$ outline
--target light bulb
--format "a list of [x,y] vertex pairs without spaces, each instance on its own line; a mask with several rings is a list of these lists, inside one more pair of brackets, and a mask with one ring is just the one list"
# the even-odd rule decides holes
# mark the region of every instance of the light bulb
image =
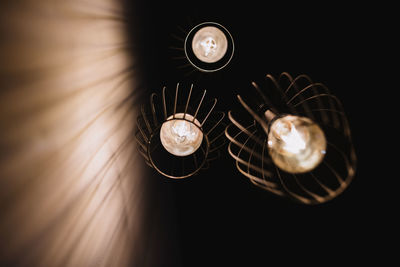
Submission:
[[185,115],[185,119],[183,119],[185,113],[176,113],[174,119],[173,116],[167,117],[167,121],[162,124],[160,132],[160,139],[163,146],[168,152],[174,155],[179,156],[187,156],[195,152],[200,146],[202,142],[203,138],[203,134],[199,127],[200,127],[200,122],[196,119],[192,122],[194,118],[192,115],[188,114]]
[[228,47],[228,41],[226,36],[221,30],[216,27],[212,26],[206,26],[197,31],[194,36],[192,42],[192,48],[193,52],[198,59],[204,62],[209,63],[213,63],[217,62],[222,59],[226,52]]
[[268,142],[269,154],[276,165],[283,170],[292,173],[302,173],[307,172],[315,168],[322,160],[326,152],[326,139],[324,133],[318,125],[308,118],[299,116],[287,115],[273,121],[268,134]]

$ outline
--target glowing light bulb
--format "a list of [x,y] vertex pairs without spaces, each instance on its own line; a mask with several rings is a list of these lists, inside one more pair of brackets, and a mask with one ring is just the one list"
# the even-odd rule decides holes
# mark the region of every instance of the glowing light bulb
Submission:
[[198,59],[204,62],[209,63],[214,63],[222,59],[227,51],[228,45],[228,41],[226,36],[221,30],[216,27],[212,26],[206,26],[197,31],[194,36],[192,42],[192,48],[193,52]]
[[283,170],[292,173],[300,173],[307,172],[315,168],[322,160],[326,152],[326,139],[324,134],[320,127],[311,120],[305,117],[288,115],[283,117],[279,118],[272,122],[268,136],[268,140],[269,154],[276,165]]
[[196,118],[193,123],[192,121],[194,117],[190,114],[186,114],[183,120],[184,113],[177,113],[174,120],[172,115],[163,124],[160,131],[160,139],[163,146],[168,152],[174,155],[179,156],[186,156],[191,154],[195,152],[200,146],[202,142],[203,138],[203,132],[199,129],[200,123]]

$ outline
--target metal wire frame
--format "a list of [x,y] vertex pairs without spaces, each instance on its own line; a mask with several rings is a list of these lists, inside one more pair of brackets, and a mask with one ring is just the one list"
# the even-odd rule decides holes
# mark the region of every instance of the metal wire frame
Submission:
[[[286,196],[305,204],[317,204],[326,202],[336,197],[343,192],[354,178],[356,167],[356,156],[353,145],[349,124],[340,100],[329,92],[328,88],[323,83],[314,83],[308,75],[300,75],[294,78],[284,71],[276,80],[271,74],[266,75],[265,86],[260,86],[253,81],[252,86],[257,94],[255,99],[262,100],[255,104],[256,108],[251,108],[249,102],[244,101],[240,95],[236,96],[240,103],[249,114],[238,114],[241,116],[251,114],[250,122],[242,123],[229,111],[228,116],[232,123],[225,128],[225,135],[229,140],[228,151],[236,163],[237,169],[255,185],[280,196]],[[320,126],[324,132],[327,140],[327,152],[322,162],[312,171],[301,174],[293,174],[283,171],[275,166],[268,152],[268,123],[263,114],[267,109],[276,114],[291,114],[310,118]]]
[[[154,93],[150,96],[149,105],[142,105],[140,114],[137,119],[137,124],[138,130],[135,135],[138,146],[138,150],[145,160],[146,164],[155,169],[161,174],[169,178],[178,179],[186,178],[191,176],[197,174],[200,169],[207,169],[209,166],[209,162],[218,158],[220,154],[220,149],[225,143],[224,130],[226,125],[223,121],[225,116],[225,112],[213,111],[217,103],[217,99],[206,100],[206,89],[192,102],[193,83],[190,87],[188,95],[180,93],[178,82],[172,99],[169,94],[166,87],[163,87],[161,97]],[[161,127],[163,123],[172,119],[176,119],[188,121],[200,129],[203,134],[203,140],[199,149],[191,155],[183,157],[173,155],[167,152],[161,144],[159,136]],[[183,113],[183,119],[175,116],[179,113]],[[198,125],[194,122],[197,120],[201,123]],[[194,117],[189,119],[188,113]]]

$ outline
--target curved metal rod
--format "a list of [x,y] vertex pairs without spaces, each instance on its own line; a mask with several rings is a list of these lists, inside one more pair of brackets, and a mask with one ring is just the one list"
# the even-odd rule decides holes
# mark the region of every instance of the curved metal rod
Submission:
[[163,106],[164,115],[164,119],[167,120],[167,116],[168,117],[167,115],[166,102],[165,94],[166,88],[165,86],[164,86],[162,90]]
[[275,166],[276,172],[281,185],[285,191],[287,193],[292,197],[297,200],[303,203],[308,204],[312,204],[312,201],[300,195],[295,193],[290,190],[289,189],[286,185],[281,176],[280,171],[278,168],[278,167]]
[[183,119],[185,119],[187,111],[191,96],[193,87],[193,85],[192,83],[190,89],[186,104],[185,108],[184,113]]
[[293,79],[287,72],[285,75],[289,75],[291,79],[291,82],[287,89],[285,90],[285,94],[288,94],[289,90],[293,87],[291,86],[295,87],[299,80],[302,79],[306,79],[309,84],[313,84],[314,83],[311,78],[307,75],[303,74],[299,75]]
[[149,159],[147,155],[147,151],[145,150],[140,146],[139,145],[138,150],[143,157],[144,157],[146,161],[149,161]]
[[[320,94],[314,95],[307,98],[293,105],[295,107],[302,104],[306,102],[314,99],[318,101],[319,102],[320,101],[320,97],[328,97],[331,108],[329,109],[335,109],[337,108],[333,107],[333,103],[332,100],[334,100],[338,101],[337,97],[331,94],[327,93],[322,93]],[[325,111],[323,111],[323,107],[321,113],[322,119],[324,124],[329,124],[328,116],[327,115]],[[333,121],[334,123],[334,127],[338,129],[339,125],[338,117],[332,114]]]
[[[268,106],[272,108],[273,107],[274,107],[273,103],[269,101],[269,100],[262,92],[258,85],[258,84],[253,81],[252,84],[252,85],[256,90],[257,92],[262,98]],[[274,109],[273,112],[276,112]]]
[[303,185],[298,179],[296,174],[292,174],[296,183],[300,188],[302,190],[308,195],[312,198],[318,202],[323,201],[324,197],[317,194],[304,187]]
[[[239,170],[241,170],[241,169],[238,165],[238,163],[242,163],[243,165],[248,166],[246,161],[245,161],[232,152],[231,147],[229,144],[228,148],[228,152],[236,161],[236,165]],[[264,183],[267,184],[272,187],[276,187],[276,184],[273,183],[268,181],[263,180],[246,172],[247,171],[241,171],[244,175],[248,176],[248,175],[252,177],[252,179],[259,181],[260,183]],[[261,173],[263,170],[262,171],[259,167],[252,165],[254,164],[250,164],[252,169],[256,171],[257,172]],[[266,171],[266,175],[268,176],[272,176],[273,174],[270,172]]]
[[152,93],[150,97],[150,105],[153,118],[153,122],[155,127],[159,126],[158,125],[158,122],[156,114],[155,104],[154,103],[154,99],[157,95],[158,94]]
[[[216,155],[213,157],[211,157],[207,158],[207,161],[210,162],[215,160],[219,158],[220,156],[220,150],[217,150],[216,153],[212,153]],[[210,152],[211,154],[211,149]]]
[[258,187],[259,187],[270,192],[279,196],[284,197],[285,195],[285,193],[279,189],[277,188],[272,188],[265,185],[263,181],[263,183],[260,183],[249,177],[248,177],[251,183]]
[[[246,145],[250,139],[250,136],[248,136],[243,144],[240,148],[237,154],[238,155],[234,154],[238,157],[236,158],[240,158],[242,152],[244,147],[250,151],[252,150],[248,149]],[[251,133],[253,134],[257,131],[255,130]],[[244,159],[242,163],[246,165],[245,161],[244,162]],[[251,164],[249,163],[247,165],[248,166]],[[239,132],[237,136],[240,134]],[[236,160],[237,162],[239,161],[237,160]],[[249,171],[249,166],[248,169]]]
[[241,95],[237,95],[237,97],[242,106],[244,107],[263,128],[266,133],[268,133],[268,125],[265,121],[265,120],[261,118],[245,103],[240,96]]
[[[231,143],[235,144],[236,146],[241,147],[243,146],[243,150],[250,153],[251,152],[249,148],[247,147],[242,143],[235,139],[242,133],[243,133],[242,131],[238,133],[235,137],[232,137],[229,133],[228,129],[230,126],[229,124],[228,126],[225,130],[225,135]],[[256,153],[255,156],[256,157],[261,160],[266,162],[267,163],[271,163],[271,160],[268,159],[262,156],[258,153]],[[248,135],[247,135],[250,139],[252,137]]]
[[[224,139],[223,138],[223,142],[220,144],[211,148],[211,142],[210,144],[210,148],[209,153],[213,153],[215,151],[220,151],[218,150],[226,144],[226,140]],[[223,131],[221,136],[225,133]]]
[[204,90],[203,94],[196,110],[194,115],[193,116],[192,122],[194,122],[196,118],[201,105],[202,105],[202,103],[206,94],[206,90]]
[[[225,129],[225,133],[228,139],[232,141],[231,142],[228,147],[228,150],[229,152],[234,154],[235,156],[231,155],[232,156],[236,159],[236,158],[240,158],[240,155],[243,150],[250,153],[251,152],[249,148],[246,145],[246,143],[250,140],[251,136],[249,134],[245,142],[243,143],[238,142],[236,139],[242,132],[237,133],[234,137],[230,136],[230,135],[228,132],[228,130],[229,126]],[[231,148],[232,143],[236,145],[236,146],[240,148],[238,153],[237,155],[233,153],[232,149]],[[258,167],[256,167],[258,172],[263,173],[264,173],[264,169],[260,172]],[[246,128],[247,130],[254,125],[250,125],[250,126]],[[261,160],[265,160],[265,158],[258,158]],[[266,171],[266,173],[271,174],[269,171]],[[254,130],[255,133],[258,130]],[[243,160],[244,164],[246,163]],[[238,160],[241,161],[241,160],[242,159]],[[270,176],[272,175],[267,175]]]
[[179,88],[179,84],[178,82],[176,87],[175,94],[174,107],[173,111],[174,110],[173,114],[173,118],[175,118],[177,103],[178,94]]
[[[335,103],[341,103],[340,102],[340,101],[336,96],[332,95],[334,97],[332,98],[328,98],[330,109],[336,109]],[[317,88],[322,88],[325,93],[327,94],[331,94],[329,89],[322,83],[316,83],[313,85]],[[337,128],[339,127],[338,122],[338,117],[333,115],[335,115],[336,114],[332,114],[333,122],[335,128]],[[334,101],[335,99],[335,102]],[[341,107],[341,104],[340,105]]]
[[215,98],[214,97],[214,102],[211,108],[204,119],[200,126],[201,127],[203,127],[204,124],[215,107],[217,103],[217,99]]
[[[285,91],[285,95],[287,95],[289,90],[289,89],[293,87],[296,91],[297,92],[299,92],[298,80],[303,77],[310,83],[312,84],[312,82],[310,78],[306,75],[300,75],[293,79],[291,75],[286,72],[284,72],[280,74],[279,78],[279,82],[281,82],[282,78],[285,77],[286,77],[289,82],[289,85]],[[310,108],[308,104],[306,102],[303,106],[304,110],[306,115],[313,120],[315,120],[314,116],[310,110]],[[301,95],[299,96],[300,100],[303,100],[305,98]],[[285,104],[290,104],[290,100]]]
[[220,133],[210,141],[210,145],[211,145],[222,136],[224,136],[225,132],[224,134],[224,131],[223,131]]
[[334,190],[331,190],[328,186],[323,183],[318,179],[317,178],[313,173],[314,172],[310,172],[311,177],[312,177],[317,184],[329,195],[334,195]]
[[140,146],[145,150],[147,151],[147,147],[146,146],[142,141],[143,140],[140,140],[138,136],[139,134],[141,135],[140,131],[135,134],[135,139]]
[[[261,161],[261,169],[263,170],[262,175],[262,179],[265,180],[266,180],[266,178],[264,174],[264,162],[265,156],[264,158],[265,148],[265,144],[267,143],[265,139],[263,143],[261,158],[262,156]],[[269,160],[268,164],[269,162],[269,164],[273,163],[270,161],[272,160],[268,158]]]
[[262,143],[263,145],[263,140],[262,140],[258,138],[254,135],[251,134],[247,129],[234,119],[232,115],[230,110],[228,113],[228,116],[231,122],[240,130],[246,133],[247,135],[252,136],[252,139],[261,145]]
[[[247,172],[250,173],[250,166],[252,159],[253,153],[255,149],[256,145],[256,143],[253,143],[253,146],[250,153],[247,163]],[[261,170],[262,171],[263,171],[262,167]]]
[[149,141],[148,137],[147,136],[142,128],[141,123],[139,123],[139,119],[142,117],[138,117],[137,124],[139,130],[142,136],[145,140],[146,143],[150,142]]
[[[271,80],[274,85],[274,87],[280,94],[285,103],[287,102],[287,98],[280,85],[272,75],[268,74],[265,77],[265,78]],[[289,104],[287,105],[291,112],[293,114],[297,115],[297,111],[296,110],[292,105]]]
[[[296,93],[291,99],[287,101],[287,104],[289,104],[297,97],[301,98],[300,99],[300,102],[304,100],[304,98],[302,95],[302,94],[310,89],[312,89],[314,95],[318,95],[319,93],[317,90],[318,85],[312,82],[312,81],[308,76],[304,75],[297,77],[294,83],[300,78],[304,77],[306,79],[310,82],[310,84],[301,90]],[[325,124],[329,123],[328,122],[327,118],[328,119],[327,115],[323,112],[321,112],[321,116]],[[321,100],[320,102],[320,99],[317,99],[317,104],[319,109],[323,109],[323,105]],[[303,106],[305,110],[307,108],[309,109],[307,102],[303,102]],[[326,92],[324,93],[328,93],[330,92]]]
[[[345,153],[335,145],[333,143],[329,142],[327,144],[334,149],[340,154],[343,159],[344,160],[347,171],[349,174],[349,176],[353,176],[355,172],[355,168],[354,168],[356,161],[355,159],[352,159],[353,163],[351,164],[349,159],[347,157]],[[353,150],[352,146],[350,151],[354,151]],[[344,179],[347,180],[347,179],[348,178]]]
[[152,134],[152,130],[149,122],[147,119],[145,112],[144,104],[143,106],[142,104],[141,109],[142,117],[144,121],[148,131],[150,135]]
[[222,114],[220,119],[218,120],[217,121],[213,127],[209,130],[207,130],[209,131],[205,134],[208,135],[222,122],[225,117],[225,113],[221,112],[217,113],[220,114]]
[[[301,79],[305,79],[308,84],[311,85],[312,85],[311,87],[313,94],[318,94],[318,93],[317,89],[313,86],[314,85],[314,83],[311,78],[308,75],[302,74],[300,75],[299,75],[295,78],[290,77],[292,80],[290,84],[286,90],[285,89],[285,94],[288,94],[289,90],[293,87],[298,93],[299,91],[299,89],[297,85],[298,83]],[[303,106],[304,109],[308,115],[309,116],[310,116],[309,111],[309,107],[307,103],[306,102]],[[323,107],[322,102],[318,102],[318,107],[321,108]],[[304,98],[301,94],[300,94],[299,97],[301,102]],[[314,121],[314,118],[313,117],[309,117],[312,118]],[[288,101],[290,105],[290,103],[288,100],[287,103]],[[291,76],[288,74],[287,74],[287,75]]]
[[[278,82],[279,83],[280,83],[283,77],[287,78],[291,84],[292,80],[293,82],[293,77],[287,72],[283,72],[279,75]],[[285,92],[286,94],[286,91]]]

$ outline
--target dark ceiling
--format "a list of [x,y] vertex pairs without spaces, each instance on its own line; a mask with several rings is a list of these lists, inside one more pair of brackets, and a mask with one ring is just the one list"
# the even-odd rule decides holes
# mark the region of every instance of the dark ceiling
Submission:
[[[224,111],[236,108],[236,93],[245,94],[251,81],[262,79],[267,72],[276,75],[284,71],[293,75],[308,74],[314,81],[323,82],[342,100],[352,128],[359,164],[355,180],[344,193],[332,201],[318,206],[305,206],[273,195],[254,186],[235,169],[234,162],[226,153],[206,171],[186,180],[170,180],[159,175],[153,170],[149,170],[149,178],[156,189],[152,200],[161,208],[150,217],[159,222],[163,234],[159,231],[164,264],[175,266],[215,266],[219,263],[225,266],[240,261],[247,262],[246,266],[256,266],[249,262],[257,262],[266,267],[272,258],[283,260],[282,255],[303,252],[303,256],[316,262],[315,254],[321,254],[330,259],[340,259],[342,253],[358,245],[363,234],[359,227],[365,219],[367,198],[365,190],[367,181],[363,178],[362,148],[360,144],[362,122],[360,118],[362,114],[356,104],[360,94],[360,72],[365,60],[361,46],[367,29],[363,16],[358,15],[363,8],[322,2],[318,5],[290,4],[286,1],[279,4],[263,1],[187,1],[183,2],[169,1],[138,1],[130,7],[131,32],[134,48],[139,55],[138,65],[142,75],[141,92],[145,100],[152,91],[160,92],[163,85],[174,87],[177,82],[185,84],[195,83],[195,87],[207,89],[209,93],[219,99],[217,109]],[[180,53],[169,47],[180,47],[184,44],[173,36],[185,37],[180,28],[187,30],[204,21],[215,21],[225,26],[232,34],[235,44],[235,55],[230,65],[218,73],[204,74],[196,71],[191,73],[192,68],[180,68],[188,62],[172,59]]]

